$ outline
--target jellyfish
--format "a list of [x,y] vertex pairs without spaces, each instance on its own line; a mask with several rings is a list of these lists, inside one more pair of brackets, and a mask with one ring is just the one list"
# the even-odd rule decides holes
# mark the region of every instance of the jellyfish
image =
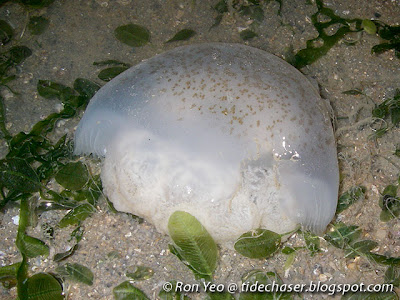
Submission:
[[236,240],[241,234],[259,227],[279,233],[289,232],[300,225],[315,233],[322,233],[333,218],[337,204],[339,179],[336,147],[328,102],[320,97],[318,90],[303,74],[283,60],[262,50],[239,44],[207,43],[178,47],[144,61],[122,73],[102,87],[91,100],[77,128],[75,135],[75,153],[103,157],[101,176],[105,193],[117,210],[134,214],[150,221],[160,232],[167,233],[168,217],[175,211],[185,211],[196,217],[218,243],[226,244]]

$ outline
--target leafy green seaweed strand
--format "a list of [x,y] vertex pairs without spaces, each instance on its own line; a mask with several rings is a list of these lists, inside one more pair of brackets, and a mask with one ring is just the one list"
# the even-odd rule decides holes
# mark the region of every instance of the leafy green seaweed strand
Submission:
[[[84,107],[90,98],[85,95],[74,96],[69,90],[63,87],[56,96],[64,101],[64,108],[61,112],[51,114],[45,119],[36,123],[29,133],[21,132],[12,137],[5,128],[4,121],[4,114],[0,115],[0,127],[9,145],[9,152],[4,160],[0,160],[0,176],[1,180],[0,187],[2,191],[3,198],[0,205],[1,210],[9,200],[15,201],[23,198],[30,197],[32,192],[38,191],[41,185],[40,182],[48,180],[62,163],[62,158],[71,156],[71,146],[66,140],[66,136],[61,137],[55,144],[51,143],[45,136],[54,129],[56,122],[61,119],[68,119],[73,117],[79,109]],[[35,162],[39,164],[38,168],[32,169],[31,164]],[[50,84],[46,81],[40,81],[38,85]],[[4,188],[10,190],[5,197]],[[26,183],[32,187],[27,189]],[[64,94],[68,91],[68,95]],[[77,79],[82,81],[84,79]]]
[[[39,95],[47,99],[56,98],[62,102],[64,108],[59,112],[50,114],[47,118],[36,123],[29,133],[21,132],[14,135],[6,128],[6,112],[4,104],[4,99],[0,94],[0,138],[4,139],[8,147],[8,152],[4,159],[0,159],[0,209],[3,209],[8,202],[19,203],[19,222],[16,240],[16,245],[21,255],[21,261],[8,266],[0,267],[0,282],[7,287],[17,286],[18,300],[31,299],[37,295],[45,298],[57,300],[64,299],[62,287],[54,275],[46,273],[29,274],[29,259],[39,256],[48,256],[50,252],[48,245],[44,242],[27,234],[31,214],[35,214],[52,209],[70,209],[57,226],[61,227],[78,224],[78,230],[81,222],[96,210],[95,205],[101,193],[101,185],[99,176],[92,176],[86,166],[80,162],[73,162],[72,146],[65,135],[54,142],[47,135],[54,130],[57,121],[63,119],[71,119],[84,107],[101,86],[86,79],[79,78],[74,81],[73,88],[54,82],[46,80],[39,80],[37,87]],[[14,35],[12,27],[6,21],[0,20],[0,88],[6,88],[13,93],[18,94],[9,87],[8,83],[16,79],[16,67],[25,61],[33,53],[28,47],[20,45],[10,47],[4,46],[9,43]],[[92,284],[93,275],[87,267],[76,264],[67,264],[59,267],[66,271],[60,275],[64,278],[73,278],[86,284]],[[46,29],[49,22],[45,17],[31,17],[27,28],[35,35],[40,34]],[[15,2],[21,4],[28,10],[45,7],[55,0],[20,0]],[[79,237],[71,251],[56,254],[53,260],[58,262],[73,254],[81,237]],[[64,189],[60,192],[53,191],[48,187],[48,183],[53,177]],[[41,198],[41,204],[37,205],[35,200],[39,194]],[[75,172],[73,176],[69,172],[72,168]],[[10,1],[0,1],[0,6],[5,3]],[[76,274],[84,274],[78,278]]]
[[7,142],[8,144],[12,137],[6,127],[5,122],[5,110],[3,98],[0,94],[0,130],[2,133],[4,138]]
[[377,35],[385,41],[372,47],[371,52],[378,54],[385,52],[389,50],[394,49],[396,57],[400,59],[400,25],[395,25],[391,26],[379,21],[373,21],[377,28]]
[[[335,14],[332,9],[324,7],[322,0],[316,0],[318,11],[310,17],[313,24],[318,32],[318,36],[306,42],[307,47],[299,51],[294,57],[292,64],[297,68],[301,68],[314,62],[324,55],[341,39],[347,34],[351,32],[357,32],[362,30],[361,26],[362,20],[357,18],[353,19],[345,19]],[[329,35],[324,31],[334,25],[342,25],[333,35]],[[330,21],[317,21],[320,14],[330,18]],[[319,39],[323,39],[323,45],[318,47],[313,44]],[[354,23],[356,28],[352,29],[350,25]]]
[[[65,135],[53,144],[47,136],[54,128],[57,120],[73,118],[79,110],[85,107],[90,99],[99,88],[97,84],[85,79],[79,78],[75,80],[73,89],[57,83],[45,80],[40,80],[37,87],[39,94],[46,99],[57,98],[62,101],[64,107],[61,112],[51,114],[43,120],[35,124],[29,133],[21,132],[13,136],[6,130],[3,100],[0,96],[0,129],[9,146],[9,151],[5,158],[0,160],[0,210],[9,202],[20,200],[20,216],[16,244],[22,256],[22,260],[17,267],[13,268],[6,266],[10,271],[10,277],[15,276],[19,299],[27,299],[38,291],[56,299],[63,299],[61,288],[53,276],[46,273],[41,273],[28,277],[28,259],[41,255],[49,256],[49,247],[42,241],[26,234],[33,196],[38,192],[45,199],[45,193],[51,197],[50,202],[56,204],[49,209],[72,209],[61,221],[59,227],[78,224],[95,211],[95,203],[101,191],[99,178],[89,178],[87,169],[81,162],[71,163],[72,153],[70,144],[67,140]],[[54,177],[64,189],[60,194],[47,188],[48,181]],[[72,164],[75,170],[81,170],[81,174],[74,176],[66,175]],[[42,288],[41,283],[50,281],[53,285],[46,290],[47,285]],[[69,176],[74,182],[69,182],[62,179]],[[11,271],[15,269],[15,274]]]

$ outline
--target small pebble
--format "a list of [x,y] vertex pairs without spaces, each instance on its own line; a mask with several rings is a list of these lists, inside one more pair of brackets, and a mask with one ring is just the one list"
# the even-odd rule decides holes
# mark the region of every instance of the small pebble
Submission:
[[347,266],[348,269],[351,270],[357,270],[358,268],[357,269],[357,264],[353,262],[351,264],[350,262]]
[[316,264],[314,267],[313,272],[313,274],[317,276],[321,275],[322,271],[323,273],[322,266],[320,264]]
[[328,280],[328,276],[324,274],[320,274],[319,276],[319,280],[322,282],[326,282]]
[[17,216],[12,217],[13,222],[15,225],[19,225],[19,215],[15,215]]

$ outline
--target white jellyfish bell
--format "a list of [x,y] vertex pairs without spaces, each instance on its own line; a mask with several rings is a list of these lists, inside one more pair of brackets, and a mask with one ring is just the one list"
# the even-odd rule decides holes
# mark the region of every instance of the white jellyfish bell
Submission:
[[180,47],[149,59],[126,71],[102,87],[91,100],[75,134],[75,154],[92,154],[105,157],[101,175],[105,193],[118,210],[141,216],[156,226],[159,231],[166,232],[169,216],[177,210],[186,211],[198,219],[218,243],[225,244],[234,241],[242,234],[253,229],[262,228],[281,233],[291,231],[299,224],[317,233],[321,233],[334,216],[337,203],[339,178],[336,147],[327,104],[314,87],[298,70],[275,56],[258,49],[238,44],[212,43]]

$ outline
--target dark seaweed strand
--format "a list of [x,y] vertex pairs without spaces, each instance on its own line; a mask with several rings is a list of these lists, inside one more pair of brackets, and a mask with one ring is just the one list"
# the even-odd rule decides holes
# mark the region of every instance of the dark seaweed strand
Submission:
[[[335,14],[332,9],[324,7],[322,0],[316,0],[318,11],[310,17],[312,22],[319,34],[316,38],[307,41],[307,47],[299,51],[294,57],[292,64],[299,69],[314,62],[324,55],[341,39],[347,34],[351,32],[357,32],[362,30],[361,26],[362,20],[357,18],[353,19],[345,19]],[[324,30],[335,24],[341,24],[342,26],[337,30],[335,34],[331,35],[326,34]],[[330,18],[330,21],[324,22],[319,22],[317,17],[321,14]],[[312,44],[319,39],[323,39],[323,45],[319,47],[316,47]],[[355,29],[351,29],[349,25],[355,22]]]

